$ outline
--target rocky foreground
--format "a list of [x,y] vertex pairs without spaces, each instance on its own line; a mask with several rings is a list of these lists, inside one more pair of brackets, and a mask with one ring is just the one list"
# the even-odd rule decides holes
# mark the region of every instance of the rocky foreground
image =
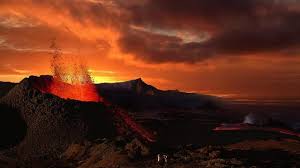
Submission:
[[[158,164],[156,156],[150,154],[148,149],[144,146],[138,146],[141,145],[138,141],[134,140],[123,148],[119,146],[115,146],[112,142],[104,142],[100,144],[88,144],[80,145],[76,144],[69,147],[63,155],[63,158],[72,162],[71,167],[138,167],[147,167],[151,168],[162,167],[187,168],[209,167],[212,168],[222,168],[226,167],[230,168],[237,167],[294,167],[300,166],[299,161],[300,143],[292,140],[285,139],[276,141],[271,140],[251,141],[247,141],[226,146],[209,146],[198,148],[191,145],[181,147],[165,153],[168,157],[168,163],[162,164]],[[87,152],[88,158],[84,158],[84,152]],[[262,144],[259,148],[255,148],[258,144]],[[252,146],[255,149],[251,149]]]
[[60,155],[60,159],[54,160],[42,158],[28,162],[21,161],[9,156],[9,152],[0,156],[0,167],[26,167],[39,168],[43,167],[82,168],[139,168],[143,167],[147,168],[160,168],[164,167],[177,168],[197,168],[201,167],[210,168],[245,168],[249,167],[254,168],[266,167],[279,168],[293,167],[295,168],[300,166],[300,141],[290,139],[272,140],[265,140],[245,141],[233,144],[222,146],[215,146],[197,147],[190,145],[180,147],[164,152],[167,157],[167,163],[158,163],[156,154],[152,153],[151,148],[144,145],[137,139],[132,140],[132,142],[127,143],[121,138],[113,140],[103,139],[92,142],[90,141],[86,141],[79,144],[72,144]]
[[[91,102],[84,102],[62,98],[42,92],[32,85],[43,78],[32,77],[17,84],[9,84],[9,88],[5,83],[5,90],[0,95],[0,130],[1,134],[0,143],[0,167],[41,168],[152,168],[162,167],[179,168],[208,167],[206,168],[265,167],[280,168],[300,166],[300,141],[295,137],[273,133],[269,134],[264,132],[240,132],[216,133],[211,130],[223,119],[218,112],[215,102],[212,98],[193,94],[187,94],[175,91],[160,91],[138,80],[112,85],[106,84],[98,86],[107,99],[116,104],[130,110],[137,118],[141,118],[139,122],[156,132],[158,141],[150,143],[144,140],[129,128],[122,118],[111,112],[113,109],[101,103]],[[162,159],[158,162],[158,154]]]

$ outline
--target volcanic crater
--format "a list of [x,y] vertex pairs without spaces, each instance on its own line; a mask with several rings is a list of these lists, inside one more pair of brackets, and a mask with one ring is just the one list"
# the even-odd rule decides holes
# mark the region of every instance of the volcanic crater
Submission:
[[[13,125],[14,129],[7,131],[11,134],[4,144],[6,148],[16,145],[14,150],[21,158],[28,159],[32,157],[58,157],[67,146],[73,143],[79,143],[85,140],[89,140],[115,137],[121,134],[126,137],[134,137],[136,133],[134,133],[123,118],[117,115],[112,106],[108,106],[102,102],[82,101],[68,99],[64,99],[49,93],[44,90],[52,79],[52,76],[46,76],[36,77],[32,76],[23,80],[7,93],[0,101],[1,106],[5,107],[8,110],[4,110],[6,123],[18,123],[18,125]],[[17,136],[17,139],[12,141],[13,135]]]

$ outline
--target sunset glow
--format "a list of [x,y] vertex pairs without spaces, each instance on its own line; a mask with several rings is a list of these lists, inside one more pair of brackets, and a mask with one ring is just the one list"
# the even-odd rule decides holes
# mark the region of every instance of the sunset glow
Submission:
[[235,1],[215,3],[215,1],[199,1],[189,0],[183,5],[177,0],[171,2],[164,0],[123,1],[117,0],[74,0],[39,1],[29,0],[5,0],[0,2],[0,81],[18,82],[27,76],[34,75],[52,74],[51,69],[51,42],[55,38],[64,56],[77,57],[85,61],[93,82],[98,83],[108,82],[109,83],[129,80],[141,77],[144,81],[161,89],[178,89],[183,91],[217,95],[224,97],[249,97],[254,98],[259,97],[296,99],[300,97],[298,86],[300,86],[300,59],[299,55],[300,25],[296,19],[300,14],[300,4],[296,1],[250,1],[245,2]]

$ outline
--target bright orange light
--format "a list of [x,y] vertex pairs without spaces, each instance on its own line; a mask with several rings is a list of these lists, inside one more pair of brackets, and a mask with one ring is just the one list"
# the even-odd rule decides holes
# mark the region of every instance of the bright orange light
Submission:
[[102,99],[98,94],[94,85],[92,84],[77,84],[73,85],[55,80],[54,80],[50,86],[49,91],[49,92],[62,98],[68,99],[67,98],[76,100],[85,101],[89,101],[98,102],[102,101]]

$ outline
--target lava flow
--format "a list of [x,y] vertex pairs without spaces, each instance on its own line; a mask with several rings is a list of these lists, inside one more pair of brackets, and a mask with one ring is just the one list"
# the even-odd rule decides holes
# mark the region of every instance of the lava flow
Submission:
[[67,98],[82,101],[101,102],[107,106],[112,107],[114,113],[124,121],[133,131],[146,140],[150,142],[156,142],[155,136],[133,120],[127,113],[126,111],[118,107],[116,107],[109,102],[103,99],[98,93],[86,66],[78,57],[63,57],[59,49],[53,43],[52,47],[54,50],[52,61],[53,78],[47,82],[47,86],[39,87],[41,91],[53,94],[62,98],[67,99]]

